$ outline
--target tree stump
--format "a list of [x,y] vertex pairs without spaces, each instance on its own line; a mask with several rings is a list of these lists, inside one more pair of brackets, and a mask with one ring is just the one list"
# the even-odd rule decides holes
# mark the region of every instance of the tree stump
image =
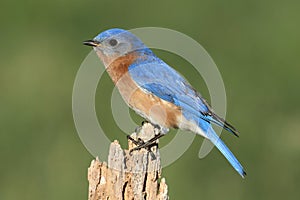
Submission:
[[[157,145],[152,147],[149,149],[142,149],[129,153],[130,149],[134,148],[135,144],[130,140],[128,140],[128,150],[123,150],[118,141],[111,142],[108,158],[108,164],[99,161],[98,158],[92,161],[88,170],[89,192],[89,200],[164,200],[168,200],[168,188],[164,178],[161,179],[161,167],[159,150],[158,150]],[[131,135],[132,138],[137,141],[139,137],[145,142],[154,137],[154,135],[158,134],[158,130],[150,123],[144,123],[138,132]]]

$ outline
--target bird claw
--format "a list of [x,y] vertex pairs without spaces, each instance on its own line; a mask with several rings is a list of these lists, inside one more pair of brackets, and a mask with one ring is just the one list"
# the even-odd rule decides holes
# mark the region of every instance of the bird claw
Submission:
[[[156,157],[151,149],[154,146],[158,146],[157,142],[155,141],[164,135],[170,130],[167,128],[162,127],[156,124],[153,124],[151,123],[154,128],[155,134],[155,136],[146,142],[145,142],[140,138],[139,138],[136,140],[131,137],[132,136],[127,135],[127,139],[133,142],[133,143],[137,146],[129,150],[129,154],[132,155],[132,152],[135,151],[139,150],[143,148],[144,148],[151,154],[152,160],[156,159]],[[142,127],[145,123],[150,123],[147,121],[143,121],[142,124],[142,126],[140,126],[135,129],[135,133],[137,134],[141,131]]]
[[155,160],[156,158],[156,157],[152,150],[150,149],[154,146],[158,144],[154,141],[149,142],[150,140],[148,142],[144,142],[141,138],[139,138],[136,140],[132,138],[132,137],[128,135],[127,138],[128,139],[132,141],[132,142],[137,146],[129,150],[129,155],[131,156],[133,151],[136,151],[141,149],[144,148],[150,153],[152,160]]

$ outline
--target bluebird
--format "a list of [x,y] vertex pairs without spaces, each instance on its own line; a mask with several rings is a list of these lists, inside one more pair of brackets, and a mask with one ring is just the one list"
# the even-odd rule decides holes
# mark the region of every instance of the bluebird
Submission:
[[[146,120],[159,127],[161,133],[156,137],[151,140],[153,141],[165,134],[172,128],[190,131],[202,136],[213,143],[225,157],[235,170],[244,178],[246,174],[243,167],[229,149],[214,131],[211,124],[215,124],[223,128],[238,137],[238,131],[231,125],[215,113],[203,97],[179,73],[154,54],[140,39],[130,32],[122,29],[113,28],[105,31],[96,36],[94,39],[85,41],[85,45],[92,46],[96,53],[103,63],[109,75],[116,86],[127,105]],[[146,146],[144,142],[137,148],[141,148]]]

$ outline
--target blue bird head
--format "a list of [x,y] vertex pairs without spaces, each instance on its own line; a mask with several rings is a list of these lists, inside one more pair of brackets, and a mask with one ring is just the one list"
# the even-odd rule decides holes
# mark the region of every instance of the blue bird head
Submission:
[[120,57],[132,52],[139,50],[148,49],[142,41],[137,37],[133,34],[128,31],[121,29],[113,28],[115,29],[110,29],[103,32],[97,35],[94,39],[85,41],[84,44],[89,46],[93,46],[96,52],[101,54],[101,57],[105,57],[114,58]]

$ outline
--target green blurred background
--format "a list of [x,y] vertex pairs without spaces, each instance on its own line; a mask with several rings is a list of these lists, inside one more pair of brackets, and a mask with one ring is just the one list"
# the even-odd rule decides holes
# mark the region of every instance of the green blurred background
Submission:
[[[160,1],[130,0],[64,0],[40,1],[34,0],[14,1],[3,0],[0,7],[1,36],[0,41],[0,87],[1,91],[0,106],[0,196],[0,200],[29,199],[87,199],[87,169],[93,157],[89,154],[81,142],[75,130],[71,108],[72,88],[76,73],[82,61],[91,49],[82,45],[82,41],[92,38],[98,33],[109,28],[118,27],[128,29],[147,26],[165,27],[182,32],[192,37],[205,47],[218,66],[223,77],[228,99],[227,119],[241,131],[241,137],[237,139],[224,133],[222,137],[244,165],[249,176],[244,180],[232,169],[219,152],[215,149],[204,159],[198,160],[198,153],[203,138],[197,137],[186,153],[173,164],[163,169],[163,174],[169,186],[169,194],[172,199],[300,199],[300,109],[298,105],[300,98],[299,88],[300,22],[300,2],[295,0],[279,1],[264,0],[242,1],[235,0],[185,1],[178,2],[167,0]],[[125,137],[114,122],[109,108],[111,91],[113,86],[109,78],[106,74],[101,81],[105,87],[98,88],[97,97],[97,109],[100,121],[106,131],[112,133],[109,138],[119,140],[125,145]],[[207,90],[203,82],[184,66],[185,61],[171,54],[157,51],[159,55],[186,76],[192,84],[208,98]],[[172,134],[162,139],[163,144],[172,139]],[[137,122],[142,120],[134,116]]]

